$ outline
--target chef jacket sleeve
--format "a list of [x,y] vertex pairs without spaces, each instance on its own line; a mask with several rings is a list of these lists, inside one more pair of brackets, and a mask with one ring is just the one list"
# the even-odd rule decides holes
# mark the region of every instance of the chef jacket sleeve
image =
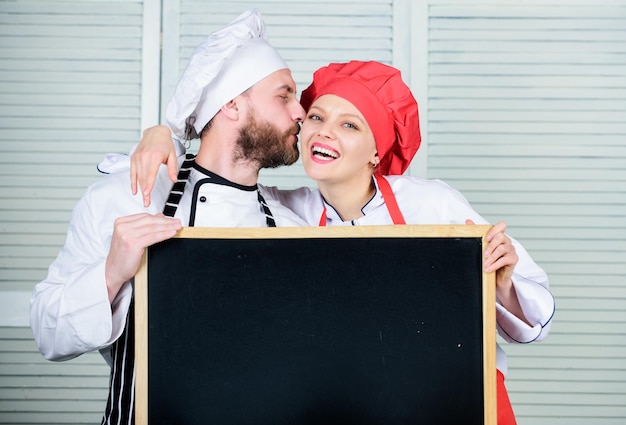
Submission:
[[515,268],[512,278],[517,297],[523,312],[530,326],[512,314],[498,303],[496,307],[496,317],[498,332],[507,342],[526,343],[543,340],[549,333],[555,310],[555,300],[549,289],[547,275],[531,258],[527,252],[519,242],[513,241],[519,260]]
[[102,349],[113,343],[122,332],[130,303],[132,288],[129,281],[124,285],[113,302],[109,302],[104,272],[106,258],[109,250],[113,224],[113,219],[101,203],[92,201],[99,195],[89,189],[73,210],[65,244],[55,260],[49,268],[47,277],[35,287],[30,300],[30,322],[37,346],[46,359],[60,361],[70,359],[86,352]]

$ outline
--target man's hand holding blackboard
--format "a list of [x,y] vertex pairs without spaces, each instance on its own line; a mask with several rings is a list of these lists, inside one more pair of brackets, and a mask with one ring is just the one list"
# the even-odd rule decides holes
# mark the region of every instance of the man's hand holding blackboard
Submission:
[[139,268],[145,248],[154,244],[173,237],[182,226],[180,220],[166,217],[161,213],[154,215],[146,213],[140,213],[115,219],[114,229],[109,252],[106,260],[105,271],[106,283],[110,301],[112,302],[122,286],[134,276]]

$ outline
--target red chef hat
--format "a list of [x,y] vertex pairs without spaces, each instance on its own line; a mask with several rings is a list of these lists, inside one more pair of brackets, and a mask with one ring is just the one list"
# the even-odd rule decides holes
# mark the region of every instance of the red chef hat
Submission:
[[352,61],[348,63],[332,63],[317,70],[314,74],[312,84],[302,92],[301,101],[303,108],[307,111],[315,100],[325,94],[337,95],[351,102],[364,116],[374,135],[380,161],[377,172],[383,175],[400,175],[406,170],[420,145],[421,139],[419,126],[418,105],[409,88],[402,80],[400,70],[375,61],[366,62]]

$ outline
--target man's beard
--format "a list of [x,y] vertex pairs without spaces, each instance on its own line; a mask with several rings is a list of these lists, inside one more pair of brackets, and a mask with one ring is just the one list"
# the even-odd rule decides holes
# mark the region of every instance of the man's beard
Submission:
[[241,160],[255,162],[259,165],[259,169],[266,168],[274,168],[285,165],[290,165],[296,162],[299,157],[299,152],[296,140],[293,145],[288,145],[287,140],[293,135],[299,133],[299,125],[295,123],[292,128],[282,133],[274,126],[267,122],[259,123],[255,120],[252,112],[249,116],[248,121],[240,131],[237,141],[237,147],[233,157],[235,161]]

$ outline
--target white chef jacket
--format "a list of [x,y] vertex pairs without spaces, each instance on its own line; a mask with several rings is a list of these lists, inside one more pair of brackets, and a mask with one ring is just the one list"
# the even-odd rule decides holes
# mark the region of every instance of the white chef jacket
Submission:
[[[549,290],[547,275],[534,261],[519,242],[511,238],[519,259],[512,278],[520,304],[526,318],[534,326],[529,326],[498,303],[496,307],[497,331],[505,341],[518,343],[528,343],[541,340],[548,335],[555,308],[554,298]],[[467,218],[478,224],[487,224],[486,220],[479,215],[460,192],[441,181],[408,176],[387,176],[400,209],[407,224],[464,224]],[[288,207],[302,217],[311,225],[318,225],[324,209],[326,209],[326,226],[364,225],[385,225],[393,223],[375,179],[376,192],[372,198],[362,209],[364,216],[353,221],[344,221],[333,207],[325,202],[319,190],[304,188],[288,191],[271,188],[272,197]],[[497,368],[506,376],[507,368],[506,353],[497,345]]]
[[[110,363],[109,347],[122,333],[131,299],[132,289],[131,282],[126,282],[112,303],[109,303],[104,271],[116,218],[143,212],[154,214],[162,211],[172,185],[165,168],[161,167],[151,195],[151,206],[145,209],[141,194],[133,196],[130,190],[129,172],[118,172],[105,177],[89,187],[73,211],[65,244],[49,268],[47,277],[35,287],[31,299],[30,322],[37,345],[46,359],[59,361],[67,360],[89,351],[99,350]],[[241,186],[228,181],[197,166],[191,173],[175,216],[186,226],[193,217],[193,226],[228,227],[267,227],[266,218],[258,201],[257,186]],[[265,197],[277,226],[301,226],[307,223],[269,196],[265,188],[258,185],[259,192]]]

